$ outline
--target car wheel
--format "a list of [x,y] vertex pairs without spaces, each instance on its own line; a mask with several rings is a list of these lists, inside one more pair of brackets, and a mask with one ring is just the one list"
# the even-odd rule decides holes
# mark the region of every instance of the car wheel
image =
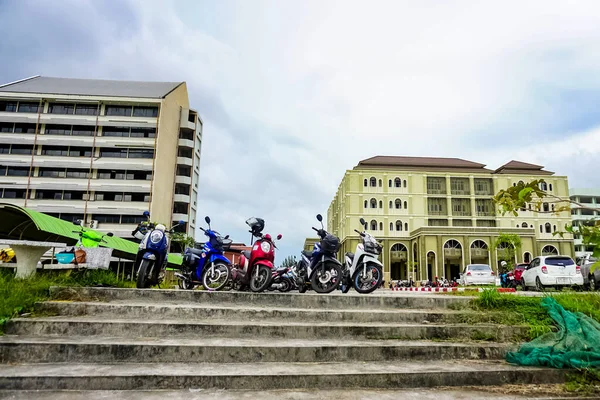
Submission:
[[544,287],[539,278],[540,277],[536,277],[536,290],[542,292],[540,291],[544,291]]
[[525,281],[523,278],[521,281],[522,290],[524,291],[528,291],[528,288],[526,284],[525,285]]
[[599,288],[597,288],[597,283],[596,283],[594,275],[591,275],[589,279],[589,284],[588,286],[590,291],[595,291]]

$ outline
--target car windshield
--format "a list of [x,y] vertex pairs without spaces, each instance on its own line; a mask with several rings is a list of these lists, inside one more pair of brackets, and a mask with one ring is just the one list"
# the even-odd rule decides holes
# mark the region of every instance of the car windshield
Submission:
[[545,264],[547,265],[558,266],[566,266],[573,265],[575,264],[573,260],[571,258],[567,257],[550,257],[545,260]]
[[487,265],[471,265],[467,268],[471,271],[489,271],[491,268]]

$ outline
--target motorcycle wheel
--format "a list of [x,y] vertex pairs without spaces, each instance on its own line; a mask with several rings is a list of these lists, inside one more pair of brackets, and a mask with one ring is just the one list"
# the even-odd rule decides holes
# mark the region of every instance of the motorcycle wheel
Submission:
[[330,293],[336,289],[340,283],[342,275],[341,269],[339,265],[332,263],[327,263],[322,267],[318,267],[313,273],[311,279],[311,285],[315,292],[320,293]]
[[254,268],[258,268],[258,272],[252,271],[252,276],[250,280],[250,287],[253,292],[261,292],[268,288],[270,284],[272,275],[271,269],[264,265],[259,265]]
[[217,291],[222,289],[226,285],[229,280],[230,275],[230,271],[228,267],[225,263],[221,262],[216,262],[213,266],[213,268],[208,268],[204,270],[202,280],[203,285],[206,290]]
[[344,294],[348,293],[350,289],[352,284],[348,276],[349,271],[346,271],[342,279],[341,286],[341,292]]
[[194,284],[190,281],[189,280],[185,280],[179,279],[178,282],[178,287],[183,290],[191,290],[194,288]]
[[150,281],[147,276],[152,268],[152,262],[146,259],[142,259],[138,273],[136,284],[137,289],[150,288]]
[[288,292],[292,289],[292,285],[291,284],[287,279],[284,279],[281,281],[282,287],[278,289],[281,292]]
[[[360,268],[355,274],[354,281],[354,285],[355,289],[358,293],[365,294],[371,293],[377,289],[381,284],[382,278],[383,280],[383,275],[380,267],[374,264],[367,264],[367,276],[365,280],[362,279],[362,271]],[[405,286],[408,287],[408,284]]]

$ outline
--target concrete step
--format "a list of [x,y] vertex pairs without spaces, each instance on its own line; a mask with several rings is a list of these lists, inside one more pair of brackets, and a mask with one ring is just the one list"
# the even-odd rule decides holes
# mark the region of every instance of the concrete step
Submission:
[[295,339],[348,338],[387,339],[434,339],[443,340],[452,339],[497,341],[517,341],[528,332],[528,328],[487,324],[468,325],[464,324],[422,324],[372,323],[348,322],[270,320],[266,321],[244,321],[211,319],[203,320],[127,319],[95,317],[68,317],[24,318],[14,319],[6,323],[5,332],[14,335],[102,336],[129,337],[204,337],[237,338],[248,337],[274,339],[278,338]]
[[[558,400],[572,399],[572,397],[559,397],[564,393],[555,393],[550,396],[543,390],[531,390],[527,391],[525,386],[502,386],[493,386],[450,388],[428,388],[364,389],[360,388],[315,390],[316,389],[274,390],[230,390],[208,389],[166,390],[114,390],[108,391],[102,390],[54,391],[0,391],[0,399],[7,400],[182,400],[251,400],[255,399],[268,400],[316,400],[331,399],[362,400],[419,400],[519,400],[529,399]],[[547,390],[559,391],[554,385],[544,385]],[[597,397],[579,397],[580,400],[597,400]]]
[[349,309],[331,309],[287,308],[275,306],[267,307],[262,307],[251,304],[221,305],[193,303],[173,303],[150,304],[146,302],[128,300],[116,302],[76,302],[50,301],[37,304],[36,310],[42,314],[67,316],[98,315],[113,315],[122,318],[182,319],[189,320],[222,319],[244,321],[285,320],[302,321],[357,322],[368,323],[372,322],[391,323],[450,323],[457,320],[461,316],[467,316],[475,313],[467,311],[463,312],[441,309],[434,310],[426,309],[367,309],[363,310]]
[[563,382],[566,370],[562,370],[512,366],[502,362],[457,362],[437,361],[411,362],[314,363],[291,363],[221,364],[214,363],[192,364],[73,364],[0,365],[0,387],[4,390],[120,390],[189,389],[272,390],[270,389],[403,388],[452,386],[476,386],[510,384],[543,384]]
[[517,345],[479,342],[459,343],[436,341],[368,340],[332,339],[238,339],[200,338],[194,339],[172,338],[124,338],[87,336],[77,337],[30,337],[7,335],[0,337],[0,363],[92,363],[133,362],[144,363],[213,362],[234,363],[257,362],[257,366],[265,362],[350,362],[349,366],[357,362],[368,361],[410,360],[491,359],[499,360],[504,358],[507,352],[515,349]]
[[424,309],[447,308],[451,305],[464,303],[469,301],[470,297],[439,295],[426,295],[419,293],[377,291],[369,295],[332,293],[325,295],[311,292],[302,294],[298,293],[282,293],[274,292],[260,293],[229,291],[223,292],[145,289],[91,288],[63,288],[53,287],[50,292],[59,298],[66,299],[111,301],[120,300],[143,300],[149,303],[180,302],[186,302],[215,305],[232,304],[240,305],[247,304],[266,306],[301,308],[352,309],[368,310],[373,309],[392,309],[409,308]]

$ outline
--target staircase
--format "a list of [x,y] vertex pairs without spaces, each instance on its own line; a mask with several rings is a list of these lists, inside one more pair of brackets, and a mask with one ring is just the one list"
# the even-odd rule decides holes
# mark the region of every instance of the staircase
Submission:
[[468,301],[466,297],[402,293],[329,295],[190,291],[95,288],[53,289],[56,299],[74,298],[79,301],[49,301],[38,305],[35,318],[16,318],[6,326],[6,335],[0,337],[0,389],[14,391],[51,390],[146,390],[217,389],[240,390],[373,388],[382,389],[428,388],[446,386],[478,386],[510,384],[557,383],[564,381],[564,371],[511,366],[503,361],[506,352],[517,347],[511,340],[523,332],[523,327],[457,324],[456,320],[464,311],[452,311],[452,304]]

